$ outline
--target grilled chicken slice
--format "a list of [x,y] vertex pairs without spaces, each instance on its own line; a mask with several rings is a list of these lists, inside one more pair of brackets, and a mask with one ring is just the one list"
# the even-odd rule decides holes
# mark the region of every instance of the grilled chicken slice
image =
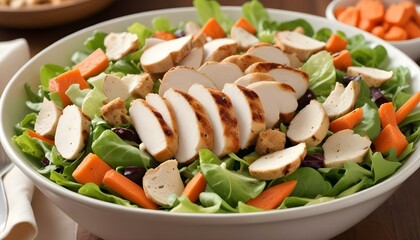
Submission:
[[289,127],[287,131],[287,136],[294,144],[304,142],[309,147],[313,146],[317,146],[324,139],[327,134],[329,126],[329,119],[327,114],[322,106],[322,104],[315,100],[312,100],[309,104],[302,109],[293,119],[290,123]]
[[254,83],[264,81],[276,81],[272,76],[266,73],[254,72],[244,75],[244,76],[237,79],[234,83],[234,84],[246,87]]
[[239,67],[234,64],[225,62],[206,62],[205,64],[198,69],[198,71],[204,74],[211,79],[219,90],[223,89],[224,84],[227,83],[232,83],[237,79],[243,76],[243,72],[241,71]]
[[211,61],[215,61],[218,62],[231,55],[236,54],[237,50],[237,44],[233,39],[227,38],[219,38],[221,39],[216,39],[211,41],[204,44],[204,58],[203,62]]
[[193,47],[188,55],[178,63],[178,66],[189,66],[195,69],[198,69],[201,65],[203,60],[204,54],[204,50],[202,46],[196,46],[198,47]]
[[172,88],[165,92],[164,96],[173,107],[178,128],[179,141],[178,150],[175,154],[176,160],[180,163],[189,163],[197,158],[199,149],[213,149],[213,129],[210,121],[203,107],[197,100],[187,93]]
[[170,203],[168,201],[170,196],[174,194],[179,197],[182,193],[184,189],[184,185],[177,167],[178,163],[176,160],[169,160],[156,167],[157,168],[147,170],[143,178],[143,186],[146,196],[151,200],[157,204],[161,206],[166,206]]
[[296,93],[296,97],[299,99],[307,91],[309,84],[309,77],[307,73],[298,69],[290,67],[285,65],[273,63],[265,62],[259,62],[261,63],[256,63],[250,66],[244,73],[255,73],[253,72],[267,73],[274,77],[276,81],[285,83],[293,87]]
[[296,55],[301,61],[305,61],[313,54],[320,51],[325,49],[325,43],[312,38],[305,35],[301,33],[290,31],[280,31],[275,34],[275,43],[284,51],[296,54]]
[[324,153],[325,158],[324,165],[327,167],[343,167],[345,161],[349,161],[357,163],[363,162],[363,158],[365,154],[369,151],[371,142],[367,135],[363,137],[353,132],[353,130],[347,129],[333,134],[328,138],[322,146]]
[[159,88],[159,95],[163,95],[168,89],[172,88],[186,92],[188,92],[188,90],[194,83],[198,83],[211,88],[216,88],[216,86],[211,79],[202,73],[196,70],[191,67],[182,66],[178,66],[169,70],[163,77],[161,84]]
[[104,77],[102,88],[104,94],[107,98],[107,102],[109,102],[115,99],[120,98],[124,100],[125,100],[131,96],[130,88],[130,84],[129,81],[124,81],[120,78],[119,77],[108,74]]
[[124,83],[125,84],[129,86],[130,95],[136,98],[145,98],[145,97],[148,93],[152,92],[154,84],[154,81],[150,75],[151,74],[145,73],[141,73],[143,74],[128,74],[121,79]]
[[178,148],[178,136],[166,122],[160,113],[143,99],[137,99],[132,102],[129,112],[134,126],[147,151],[159,162],[163,162],[173,157]]
[[139,46],[138,38],[137,34],[135,34],[127,32],[123,32],[119,33],[110,33],[106,36],[104,40],[104,44],[106,48],[106,54],[109,60],[118,60],[122,58],[128,54],[129,53],[137,50]]
[[245,51],[252,47],[260,42],[258,38],[252,34],[240,27],[233,26],[231,29],[231,38],[236,41],[238,45],[238,49],[241,51]]
[[55,137],[55,144],[58,151],[63,158],[70,160],[74,160],[79,157],[85,145],[85,141],[86,141],[90,133],[91,128],[90,124],[90,120],[77,106],[73,105],[68,105],[64,110],[58,121]]
[[246,53],[250,55],[253,55],[262,59],[267,62],[271,62],[280,64],[289,65],[290,65],[290,61],[287,53],[282,50],[278,47],[267,43],[260,43],[256,45],[255,45],[249,49]]
[[146,38],[145,43],[144,47],[143,45],[143,50],[145,50],[157,44],[165,42],[165,40],[158,38],[152,37],[148,37],[150,38]]
[[359,85],[356,81],[352,81],[345,87],[340,83],[337,82],[333,90],[327,98],[322,105],[327,113],[330,120],[332,120],[342,116],[349,112],[353,110],[356,103],[359,91]]
[[264,109],[266,124],[266,128],[272,128],[279,122],[280,118],[280,114],[285,115],[293,114],[297,108],[298,104],[294,89],[288,85],[284,83],[267,81],[260,82],[254,83],[248,86],[248,88],[256,92],[260,98]]
[[360,67],[352,66],[347,68],[347,75],[350,76],[361,76],[369,87],[379,87],[384,83],[390,79],[391,79],[393,75],[393,71],[387,71],[375,68],[367,67]]
[[260,99],[258,95],[253,91],[247,88],[232,84],[226,83],[222,91],[224,93],[230,98],[233,106],[234,112],[238,121],[239,133],[240,148],[245,149],[251,145],[255,144],[258,133],[265,130],[265,116],[262,104]]
[[44,98],[42,103],[41,106],[40,111],[35,122],[34,130],[41,135],[50,138],[54,138],[58,122],[59,119],[62,113],[62,109],[55,104],[54,102],[50,101],[46,98]]
[[240,55],[234,55],[227,57],[221,61],[223,62],[227,62],[232,63],[238,66],[243,72],[251,65],[258,62],[264,62],[264,60],[256,56],[248,54],[244,54]]
[[161,73],[165,72],[174,66],[187,56],[192,48],[192,36],[188,36],[182,37],[172,40],[166,41],[155,45],[145,50],[140,59],[141,66],[145,72],[152,73]]
[[301,162],[306,155],[306,147],[305,143],[300,143],[300,144],[278,151],[265,155],[259,158],[249,165],[249,169],[250,175],[254,177],[263,180],[271,180],[285,176],[286,176],[294,172],[300,166]]
[[164,120],[169,126],[175,134],[178,134],[178,129],[175,117],[175,114],[172,105],[165,99],[159,95],[157,94],[151,93],[147,95],[145,99],[147,103],[157,110],[162,116]]
[[189,90],[189,94],[199,101],[205,110],[213,128],[213,134],[214,142],[212,152],[218,156],[221,157],[229,153],[236,152],[239,150],[239,132],[238,123],[234,112],[232,103],[229,97],[220,90],[211,89],[199,84],[194,84]]

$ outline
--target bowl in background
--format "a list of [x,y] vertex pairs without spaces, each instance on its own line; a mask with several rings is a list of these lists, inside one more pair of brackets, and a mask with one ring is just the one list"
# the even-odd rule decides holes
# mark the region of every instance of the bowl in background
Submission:
[[[402,41],[387,41],[392,45],[399,49],[414,60],[420,60],[420,38],[415,38],[417,39],[413,39]],[[359,0],[334,0],[329,3],[326,9],[325,15],[329,19],[336,21],[338,21],[335,16],[334,11],[337,7],[348,6],[355,6]],[[393,3],[400,2],[402,0],[381,0],[386,7]],[[417,12],[420,12],[420,6],[417,4]],[[365,32],[369,34],[371,33]]]
[[6,6],[0,6],[0,26],[4,27],[13,28],[31,29],[34,28],[43,28],[55,26],[79,20],[100,11],[109,5],[114,0],[72,0],[70,1],[65,1],[59,4],[45,4],[30,6],[26,6],[19,8],[14,8]]
[[[125,31],[126,27],[137,21],[149,26],[152,19],[157,16],[166,16],[174,23],[187,20],[196,20],[197,16],[195,8],[186,8],[168,9],[135,14],[115,19],[81,30],[58,41],[38,54],[22,67],[7,86],[0,100],[0,140],[10,158],[35,184],[52,202],[84,228],[103,239],[208,239],[287,239],[329,239],[345,231],[367,216],[380,205],[412,174],[420,167],[420,149],[416,150],[394,175],[379,184],[355,194],[332,201],[310,206],[274,211],[238,214],[203,214],[171,213],[163,211],[130,208],[93,199],[73,192],[52,182],[34,170],[28,158],[11,140],[15,133],[13,126],[27,114],[24,97],[16,98],[16,96],[24,96],[24,83],[30,83],[34,88],[39,85],[39,69],[43,64],[50,63],[61,65],[69,65],[71,55],[82,47],[85,40],[96,30],[107,32]],[[267,9],[273,20],[286,21],[301,18],[306,19],[316,29],[327,27],[335,31],[339,29],[350,35],[358,34],[362,31],[337,22],[332,22],[317,16],[281,10]],[[366,35],[367,40],[381,44],[388,49],[391,65],[403,65],[410,69],[412,77],[414,90],[420,91],[420,67],[396,48],[372,35]],[[241,7],[224,7],[223,11],[232,19],[238,19],[241,15]]]

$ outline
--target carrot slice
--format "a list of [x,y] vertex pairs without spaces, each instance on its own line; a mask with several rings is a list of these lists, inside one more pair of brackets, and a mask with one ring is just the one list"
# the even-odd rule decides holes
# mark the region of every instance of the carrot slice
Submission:
[[203,26],[201,30],[204,34],[214,39],[220,38],[224,38],[226,35],[223,29],[216,20],[217,19],[211,18],[203,25]]
[[384,39],[390,41],[398,41],[405,40],[408,38],[408,34],[407,33],[403,28],[396,26],[392,26],[388,32],[386,33],[385,34]]
[[352,6],[349,6],[351,7],[347,7],[339,16],[338,19],[339,21],[355,27],[357,27],[358,24],[360,19],[360,9]]
[[109,66],[109,62],[107,57],[105,53],[104,53],[102,49],[99,48],[93,52],[74,67],[75,68],[79,69],[82,76],[82,77],[86,79],[93,76],[97,75],[102,72]]
[[369,19],[365,19],[361,18],[359,22],[358,27],[359,28],[365,31],[369,32],[373,31],[372,30],[375,26],[375,22]]
[[292,181],[285,182],[274,186],[267,189],[262,192],[256,197],[247,201],[246,204],[259,208],[267,210],[274,209],[278,207],[284,200],[287,197],[292,193],[298,181],[294,180],[290,180]]
[[351,129],[362,121],[363,117],[363,108],[358,108],[336,119],[330,123],[329,128],[333,133],[346,129]]
[[403,152],[408,144],[408,142],[405,137],[397,126],[390,124],[389,124],[384,128],[383,128],[379,135],[377,137],[373,142],[376,151],[381,152],[385,152],[390,150],[394,147],[396,149],[397,157]]
[[347,41],[341,37],[337,34],[333,33],[335,34],[332,34],[326,43],[326,50],[330,52],[335,53],[345,49],[347,45]]
[[143,189],[138,185],[126,177],[119,173],[113,169],[107,171],[102,181],[102,183],[108,187],[111,190],[115,192],[130,201],[144,208],[151,209],[157,209],[158,205],[149,199],[147,197]]
[[415,108],[420,101],[420,91],[418,91],[412,96],[396,111],[395,115],[397,123],[398,124],[408,116]]
[[184,187],[183,195],[187,196],[190,201],[194,203],[195,202],[198,200],[199,196],[199,194],[205,190],[207,183],[205,178],[203,174],[201,173],[197,173],[187,184],[185,188]]
[[410,20],[405,26],[406,32],[407,30],[408,37],[409,39],[416,38],[420,37],[420,26],[415,23],[415,22]]
[[339,6],[334,9],[334,14],[337,19],[341,13],[343,13],[346,9],[348,7],[344,6]]
[[372,22],[375,23],[381,22],[383,20],[385,13],[385,8],[383,4],[380,0],[360,0],[357,5],[360,9],[360,15],[361,19],[367,20]]
[[343,50],[338,53],[339,54],[334,54],[333,57],[333,63],[335,68],[344,71],[346,71],[348,67],[352,66],[352,60],[351,55],[349,50]]
[[72,175],[76,181],[82,184],[85,184],[90,182],[95,184],[99,186],[101,184],[106,172],[112,169],[111,167],[95,154],[91,153],[89,153],[76,168]]
[[384,128],[389,124],[396,126],[397,126],[396,116],[395,115],[395,111],[392,102],[388,102],[383,104],[379,107],[378,112],[381,124],[382,127]]
[[79,69],[75,68],[75,69],[70,70],[56,77],[49,80],[49,88],[51,92],[57,92],[60,96],[61,102],[62,100],[63,107],[68,105],[72,103],[69,97],[65,93],[72,84],[79,84],[79,89],[84,89],[89,88],[87,81],[83,78]]
[[172,33],[168,32],[158,31],[154,33],[154,37],[164,40],[167,40],[165,41],[176,39],[176,35]]
[[234,26],[242,28],[250,33],[254,35],[256,34],[256,30],[254,26],[248,22],[245,18],[241,17],[235,22]]
[[27,131],[28,135],[32,138],[35,138],[40,139],[40,140],[45,142],[51,145],[54,145],[54,140],[52,140],[43,136],[38,133],[37,133],[34,131],[28,129]]
[[411,17],[410,10],[403,5],[401,4],[391,4],[388,8],[384,17],[385,21],[394,25],[400,26],[404,26],[408,21]]
[[385,27],[383,26],[375,26],[371,31],[371,33],[377,36],[377,37],[384,38],[385,36],[386,30],[385,32]]

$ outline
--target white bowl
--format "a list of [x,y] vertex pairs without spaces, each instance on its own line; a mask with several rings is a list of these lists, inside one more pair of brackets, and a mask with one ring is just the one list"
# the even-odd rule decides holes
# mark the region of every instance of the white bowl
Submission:
[[[410,57],[415,60],[420,60],[420,38],[415,38],[417,39],[413,39],[402,41],[390,41],[388,42],[402,51]],[[328,5],[325,13],[327,18],[336,21],[338,21],[335,16],[334,11],[337,7],[348,6],[354,6],[360,0],[332,0]],[[395,2],[399,2],[402,0],[382,0],[386,7]],[[417,5],[417,11],[420,12],[420,6]],[[371,33],[365,32],[365,34],[369,34]]]
[[[327,239],[335,236],[349,228],[367,216],[380,205],[413,173],[420,167],[420,151],[416,150],[398,171],[390,178],[379,184],[361,192],[333,201],[316,205],[276,211],[240,214],[186,214],[140,209],[134,209],[100,201],[80,195],[57,185],[39,174],[32,168],[27,158],[10,139],[15,134],[13,127],[25,114],[25,98],[15,96],[24,96],[24,84],[30,82],[33,86],[37,86],[40,67],[45,63],[68,64],[70,57],[96,29],[107,32],[124,30],[127,26],[136,21],[148,24],[154,16],[166,16],[174,23],[187,19],[192,20],[197,19],[195,8],[181,8],[155,11],[131,15],[102,23],[77,32],[55,43],[31,59],[14,77],[8,85],[0,101],[0,140],[10,158],[36,185],[48,198],[80,225],[100,237],[106,239],[240,239]],[[333,30],[340,29],[350,35],[357,34],[362,31],[339,23],[333,23],[323,18],[306,14],[268,9],[273,20],[283,21],[301,18],[308,20],[315,28],[329,27]],[[420,69],[413,61],[391,45],[370,35],[366,35],[367,39],[381,44],[387,48],[392,64],[407,66],[411,71],[414,89],[418,91],[420,87]],[[241,14],[241,7],[225,7],[224,12],[233,19],[237,19]]]

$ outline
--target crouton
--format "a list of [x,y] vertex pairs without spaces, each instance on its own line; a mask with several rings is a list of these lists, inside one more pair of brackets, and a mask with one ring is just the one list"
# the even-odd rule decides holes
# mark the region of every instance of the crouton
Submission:
[[268,129],[263,131],[262,131],[258,134],[257,141],[255,148],[256,152],[261,155],[265,155],[271,153],[284,149],[286,141],[286,135],[278,129]]
[[130,117],[127,115],[127,111],[125,107],[125,102],[120,98],[116,98],[110,102],[103,106],[102,106],[100,110],[103,117],[106,122],[111,126],[116,127],[121,126],[121,125],[130,123],[131,121]]

